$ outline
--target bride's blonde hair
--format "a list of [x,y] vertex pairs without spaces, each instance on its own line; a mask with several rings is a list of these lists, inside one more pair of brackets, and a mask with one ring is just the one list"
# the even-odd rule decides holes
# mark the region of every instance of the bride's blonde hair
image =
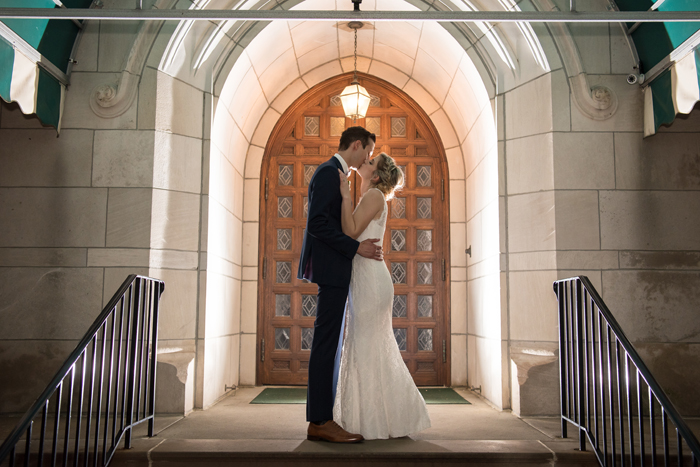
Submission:
[[376,169],[372,178],[376,175],[380,178],[373,186],[381,191],[384,195],[386,200],[393,199],[395,191],[400,190],[404,185],[404,177],[402,172],[391,157],[385,153],[381,153],[376,157],[377,161]]

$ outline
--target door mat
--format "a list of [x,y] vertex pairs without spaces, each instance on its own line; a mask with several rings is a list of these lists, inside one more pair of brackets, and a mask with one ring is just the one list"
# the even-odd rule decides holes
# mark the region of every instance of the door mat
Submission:
[[[256,397],[249,403],[253,404],[305,404],[307,392],[306,386],[297,388],[266,388]],[[427,405],[428,404],[471,404],[451,388],[418,388]]]
[[451,388],[419,388],[419,390],[424,399],[427,404],[471,404],[459,394]]
[[307,396],[307,387],[299,387],[297,388],[266,388],[256,397],[249,404],[306,404]]

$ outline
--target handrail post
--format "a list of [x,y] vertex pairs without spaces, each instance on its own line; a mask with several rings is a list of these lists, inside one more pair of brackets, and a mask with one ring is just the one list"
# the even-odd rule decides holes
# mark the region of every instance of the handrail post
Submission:
[[567,399],[566,388],[564,383],[564,379],[566,377],[566,362],[565,358],[566,353],[564,347],[564,340],[566,331],[565,327],[564,310],[564,299],[562,296],[563,288],[561,282],[554,282],[554,290],[558,300],[559,343],[559,376],[560,394],[561,426],[562,438],[567,438],[567,422],[564,417],[566,412],[565,408],[567,404]]
[[141,309],[142,278],[137,278],[134,283],[134,291],[132,295],[132,322],[131,339],[129,351],[129,360],[131,364],[129,375],[125,429],[125,448],[130,450],[131,446],[133,417],[134,401],[136,378],[136,361],[139,321]]
[[582,340],[583,336],[582,326],[582,287],[581,282],[578,278],[575,282],[576,286],[575,293],[575,311],[576,327],[575,331],[576,335],[576,369],[578,374],[577,381],[577,387],[578,423],[579,447],[580,451],[585,451],[585,435],[582,421],[584,410],[584,400],[582,393],[584,386],[584,382],[583,367],[581,362],[583,355],[583,344]]
[[160,297],[164,290],[164,284],[162,283],[155,283],[153,287],[158,289],[154,291],[152,307],[152,327],[153,325],[151,340],[151,359],[150,392],[149,402],[150,406],[150,417],[148,424],[148,433],[149,437],[153,437],[154,433],[156,386],[157,350],[158,335],[159,309]]

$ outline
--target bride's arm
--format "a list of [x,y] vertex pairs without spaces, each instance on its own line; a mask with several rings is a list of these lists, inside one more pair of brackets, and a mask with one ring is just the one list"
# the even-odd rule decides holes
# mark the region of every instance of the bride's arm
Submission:
[[363,197],[354,212],[352,210],[352,201],[349,188],[349,184],[345,180],[343,172],[340,173],[341,181],[342,209],[341,221],[343,233],[356,240],[365,229],[369,223],[378,213],[383,207],[383,195],[377,190],[369,190]]

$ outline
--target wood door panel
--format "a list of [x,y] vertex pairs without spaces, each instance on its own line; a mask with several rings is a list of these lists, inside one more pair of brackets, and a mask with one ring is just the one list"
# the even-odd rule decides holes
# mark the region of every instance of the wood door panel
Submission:
[[[402,355],[417,385],[449,385],[449,274],[443,278],[442,267],[449,268],[449,236],[448,201],[444,195],[448,178],[444,153],[437,133],[426,115],[412,101],[391,85],[374,78],[364,77],[364,84],[372,96],[376,96],[366,118],[357,120],[358,125],[375,125],[379,132],[374,154],[384,151],[393,156],[406,175],[406,185],[397,195],[405,202],[403,218],[392,217],[392,205],[401,201],[390,201],[390,212],[383,244],[387,268],[392,272],[392,263],[403,273],[403,283],[394,283],[395,295],[399,296],[398,309],[402,314],[392,320],[398,342],[405,346]],[[313,169],[331,157],[337,148],[341,123],[346,128],[352,125],[334,98],[346,84],[347,78],[332,78],[308,92],[287,110],[274,129],[263,158],[261,192],[260,253],[258,339],[259,343],[257,377],[259,384],[305,385],[309,379],[307,375],[310,339],[315,319],[311,312],[318,286],[295,279],[306,222],[304,203]],[[359,177],[355,173],[351,177],[355,203],[359,202]],[[392,250],[392,230],[397,230],[397,244],[403,245],[399,251]],[[284,283],[280,283],[277,268],[280,263],[285,263],[282,267]],[[432,277],[428,284],[421,280],[431,267]],[[429,208],[430,216],[420,215]],[[288,216],[280,218],[279,211]]]

